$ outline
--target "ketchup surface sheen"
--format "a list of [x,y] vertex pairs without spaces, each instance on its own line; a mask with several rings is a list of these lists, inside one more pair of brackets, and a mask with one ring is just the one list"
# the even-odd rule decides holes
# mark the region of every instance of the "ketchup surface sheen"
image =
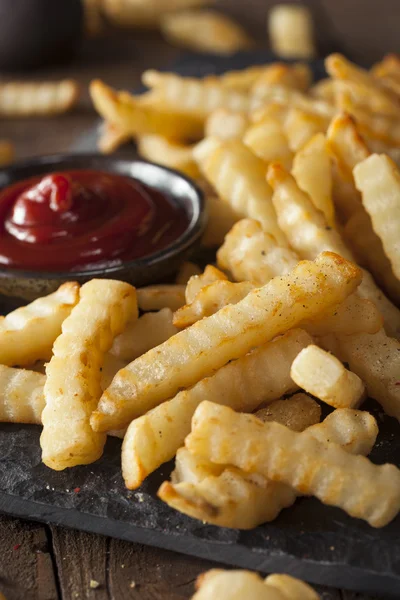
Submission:
[[188,225],[188,218],[184,210],[171,203],[165,195],[130,177],[93,170],[75,170],[36,177],[14,184],[0,191],[0,265],[18,269],[55,271],[60,270],[79,271],[96,267],[116,266],[124,261],[146,256],[167,247],[185,231]]

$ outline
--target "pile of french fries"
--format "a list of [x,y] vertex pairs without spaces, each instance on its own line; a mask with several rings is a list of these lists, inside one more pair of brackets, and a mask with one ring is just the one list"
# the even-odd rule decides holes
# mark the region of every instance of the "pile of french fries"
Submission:
[[[136,489],[157,467],[175,457],[175,469],[158,491],[158,497],[173,508],[196,519],[219,526],[249,529],[274,519],[300,496],[311,495],[377,527],[386,526],[400,511],[400,471],[394,464],[376,465],[368,457],[379,433],[376,419],[361,406],[367,396],[374,398],[387,414],[400,419],[400,256],[400,174],[394,160],[400,121],[400,101],[396,87],[400,81],[400,62],[389,56],[367,73],[336,54],[327,59],[328,79],[313,86],[308,66],[276,64],[199,80],[148,71],[143,78],[151,89],[142,98],[114,92],[98,81],[91,86],[95,104],[114,134],[136,136],[141,147],[158,147],[157,159],[197,177],[207,196],[210,217],[204,243],[218,246],[216,265],[184,264],[174,283],[138,289],[117,280],[93,280],[81,286],[67,282],[55,292],[7,315],[0,323],[0,417],[2,421],[43,424],[41,442],[43,462],[55,471],[92,462],[100,458],[108,434],[122,437],[122,474],[128,489]],[[217,597],[212,591],[226,584],[222,575],[200,589],[195,598]],[[266,585],[254,578],[243,582],[243,591]],[[321,405],[329,405],[331,412],[321,423]]]

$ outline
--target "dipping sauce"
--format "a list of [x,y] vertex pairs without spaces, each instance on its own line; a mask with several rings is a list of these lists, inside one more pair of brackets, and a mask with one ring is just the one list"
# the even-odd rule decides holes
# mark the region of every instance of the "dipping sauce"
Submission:
[[183,208],[176,206],[163,194],[130,177],[93,170],[75,170],[31,178],[12,185],[0,191],[0,265],[17,269],[55,271],[82,271],[94,268],[116,266],[122,262],[146,256],[167,247],[187,229],[189,220]]

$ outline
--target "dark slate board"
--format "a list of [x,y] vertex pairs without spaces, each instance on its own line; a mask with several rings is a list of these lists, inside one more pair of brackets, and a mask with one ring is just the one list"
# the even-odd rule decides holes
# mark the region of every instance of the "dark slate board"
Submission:
[[[23,426],[2,424],[0,428],[0,511],[12,515],[75,528],[155,546],[262,572],[286,572],[314,583],[381,595],[385,598],[400,598],[400,516],[384,529],[376,530],[361,521],[352,519],[340,510],[326,507],[313,498],[298,499],[294,506],[286,510],[272,523],[244,532],[206,525],[173,511],[156,498],[156,492],[161,482],[168,478],[172,465],[165,465],[150,477],[138,491],[130,492],[125,489],[120,472],[120,442],[112,438],[108,441],[103,458],[95,464],[61,472],[53,472],[42,464],[39,442],[40,428],[35,426]],[[264,53],[238,55],[232,59],[219,59],[191,56],[184,59],[173,69],[185,75],[199,75],[244,67],[252,63],[261,63],[272,58]],[[376,404],[371,402],[364,407],[374,412],[380,427],[380,435],[370,458],[378,463],[393,462],[400,465],[400,426],[395,420],[385,416]],[[93,130],[77,143],[76,150],[91,151],[95,146],[97,132]],[[316,77],[323,74],[321,63],[315,63]]]

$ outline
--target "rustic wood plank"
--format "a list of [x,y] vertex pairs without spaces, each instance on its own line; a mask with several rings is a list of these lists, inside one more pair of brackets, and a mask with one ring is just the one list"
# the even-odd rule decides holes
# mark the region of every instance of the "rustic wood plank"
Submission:
[[45,526],[0,516],[0,546],[1,550],[0,571],[0,590],[8,600],[58,600],[58,595],[55,573],[51,553],[51,548]]
[[[108,600],[112,597],[108,594],[107,584],[107,557],[108,541],[106,537],[54,526],[50,526],[52,537],[52,541],[62,599],[67,600]],[[99,584],[96,588],[91,587],[91,580],[93,585]]]

